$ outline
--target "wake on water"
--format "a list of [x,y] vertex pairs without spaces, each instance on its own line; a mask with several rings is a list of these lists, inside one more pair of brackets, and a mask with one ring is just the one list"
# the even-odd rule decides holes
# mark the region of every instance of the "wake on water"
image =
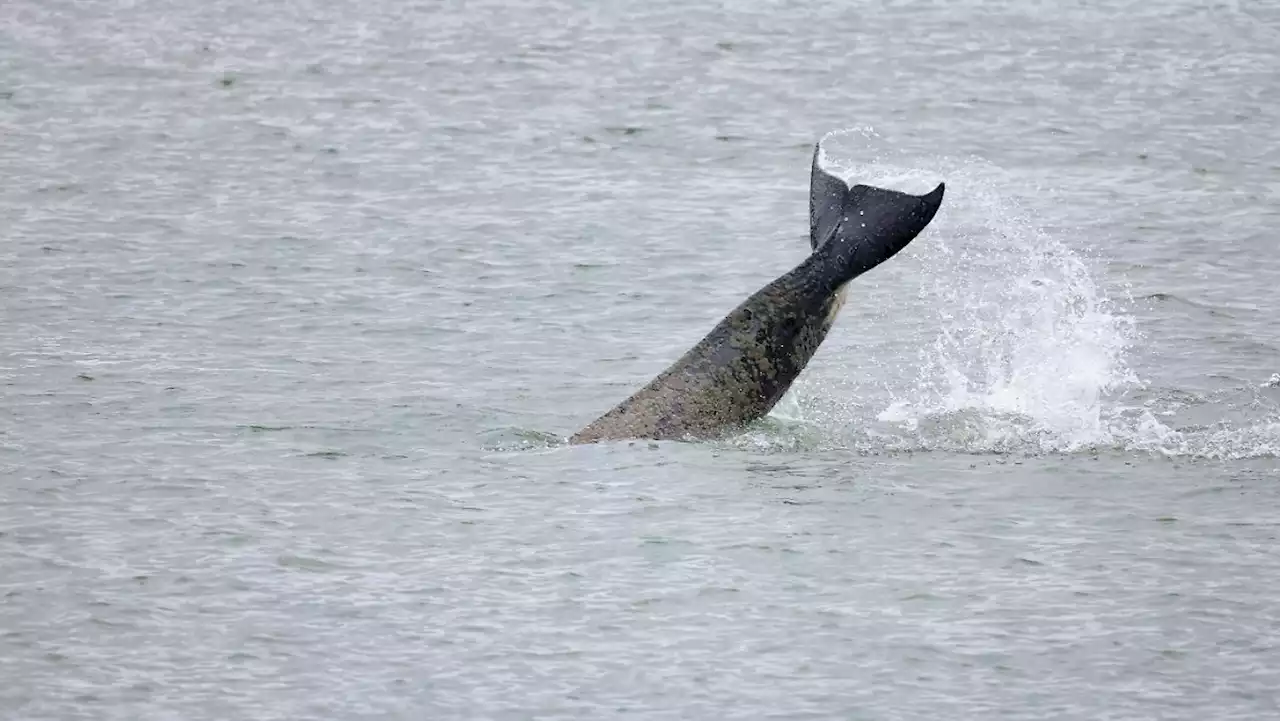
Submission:
[[917,348],[912,369],[883,383],[877,396],[889,399],[878,407],[841,402],[839,389],[826,382],[801,381],[779,404],[767,429],[746,434],[734,442],[757,447],[834,444],[864,452],[943,451],[970,453],[1070,453],[1112,450],[1207,458],[1248,458],[1280,455],[1280,408],[1273,400],[1265,418],[1231,426],[1224,421],[1212,427],[1172,428],[1159,419],[1171,411],[1153,404],[1130,405],[1131,396],[1146,387],[1129,366],[1128,355],[1142,338],[1132,319],[1098,287],[1086,255],[1040,229],[1007,189],[1019,185],[982,161],[929,158],[924,169],[920,158],[905,158],[888,151],[872,129],[859,129],[835,133],[824,141],[824,166],[849,180],[916,193],[930,189],[940,175],[947,181],[946,221],[923,242],[908,249],[921,257],[917,302],[936,334]]

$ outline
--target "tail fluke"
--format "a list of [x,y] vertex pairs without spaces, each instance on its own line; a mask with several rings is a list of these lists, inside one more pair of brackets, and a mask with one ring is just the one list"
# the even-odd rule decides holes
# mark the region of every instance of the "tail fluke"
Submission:
[[811,174],[811,246],[830,258],[842,284],[884,262],[900,251],[930,223],[940,206],[945,190],[945,184],[941,183],[930,193],[919,196],[861,184],[849,187],[839,178],[829,174],[820,167],[821,144],[815,150]]

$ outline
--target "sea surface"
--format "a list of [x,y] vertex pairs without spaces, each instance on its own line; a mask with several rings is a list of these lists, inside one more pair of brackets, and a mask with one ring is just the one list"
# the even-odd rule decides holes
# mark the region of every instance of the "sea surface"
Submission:
[[[0,3],[0,718],[5,720],[442,719],[1269,719],[1280,715],[1280,7],[1270,2],[733,1],[713,2],[6,0]],[[823,136],[830,166],[851,180],[916,191],[947,182],[941,213],[903,253],[854,282],[838,323],[800,381],[768,419],[722,442],[567,445],[564,439],[659,373],[747,295],[805,258],[809,156]]]

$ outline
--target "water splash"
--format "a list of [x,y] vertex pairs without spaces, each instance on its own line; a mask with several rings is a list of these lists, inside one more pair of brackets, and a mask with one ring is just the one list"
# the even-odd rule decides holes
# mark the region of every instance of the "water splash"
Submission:
[[[873,407],[834,403],[810,408],[803,398],[786,401],[772,416],[785,423],[838,427],[839,443],[864,452],[923,451],[935,450],[971,453],[1074,453],[1105,449],[1216,458],[1237,458],[1280,453],[1280,415],[1256,424],[1174,429],[1162,422],[1160,406],[1128,407],[1124,399],[1145,387],[1128,364],[1128,355],[1141,338],[1133,319],[1096,283],[1093,262],[1075,238],[1070,245],[1038,226],[1010,189],[1025,189],[1025,183],[982,161],[969,159],[904,157],[887,148],[872,128],[858,128],[828,135],[820,160],[826,168],[851,180],[916,193],[927,191],[942,176],[948,185],[945,216],[938,219],[928,242],[912,248],[922,262],[914,281],[918,285],[915,312],[922,320],[921,337],[906,372],[882,382],[878,396],[887,400]],[[793,445],[794,434],[783,434],[786,445]]]
[[[960,195],[956,205],[966,222],[937,244],[921,278],[920,295],[933,310],[939,326],[934,339],[918,350],[919,382],[908,397],[897,399],[879,415],[881,421],[901,421],[971,411],[1016,421],[1013,429],[998,429],[1002,437],[1022,423],[1046,450],[1067,450],[1108,441],[1108,425],[1103,403],[1107,395],[1138,382],[1125,361],[1125,352],[1135,337],[1133,324],[1098,288],[1085,261],[1055,239],[1030,226],[1008,201],[985,192]],[[962,176],[957,184],[967,189],[983,187]]]
[[[1031,223],[1028,214],[1002,189],[1015,184],[993,167],[976,160],[937,159],[937,170],[922,170],[918,159],[903,159],[884,147],[873,130],[863,128],[827,137],[823,161],[829,169],[861,182],[916,192],[942,174],[949,184],[946,221],[918,251],[926,256],[918,277],[919,305],[934,329],[934,337],[916,349],[914,384],[884,388],[891,400],[874,418],[900,441],[927,448],[939,444],[995,452],[1031,443],[1043,450],[1070,450],[1109,441],[1104,397],[1137,381],[1125,363],[1124,352],[1135,337],[1132,321],[1117,310],[1095,282],[1084,258]],[[866,159],[857,164],[842,164],[843,157]],[[841,151],[851,139],[855,147],[851,153]]]

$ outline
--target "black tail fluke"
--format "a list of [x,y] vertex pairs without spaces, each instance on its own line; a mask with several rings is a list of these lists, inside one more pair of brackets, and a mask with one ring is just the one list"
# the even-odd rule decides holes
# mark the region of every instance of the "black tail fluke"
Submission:
[[828,256],[841,284],[884,262],[900,251],[930,223],[940,206],[945,190],[945,184],[941,183],[930,193],[919,196],[861,184],[849,188],[841,179],[826,172],[820,165],[821,143],[815,149],[812,166],[810,207],[812,248]]

